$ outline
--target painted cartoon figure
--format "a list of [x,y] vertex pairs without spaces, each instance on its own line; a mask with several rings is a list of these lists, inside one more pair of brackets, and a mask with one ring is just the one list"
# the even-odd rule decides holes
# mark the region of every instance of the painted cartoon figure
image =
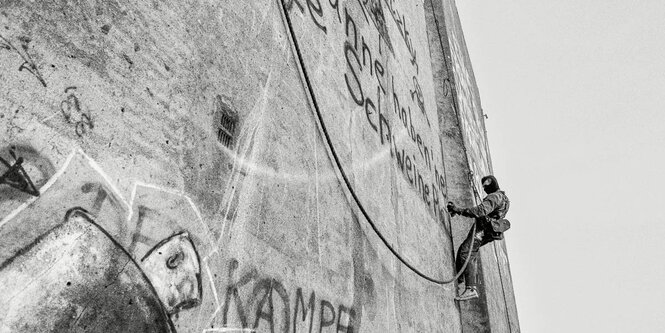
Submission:
[[170,317],[179,311],[196,306],[201,302],[200,260],[187,232],[174,235],[157,244],[138,264],[128,252],[97,224],[88,212],[80,208],[73,208],[68,211],[63,221],[0,264],[0,332],[60,332],[64,331],[83,332],[97,331],[112,332],[176,332]]
[[201,301],[201,286],[200,261],[196,250],[187,232],[182,232],[165,239],[150,250],[141,261],[141,266],[148,277],[169,314],[175,314],[181,310],[191,308],[199,305]]

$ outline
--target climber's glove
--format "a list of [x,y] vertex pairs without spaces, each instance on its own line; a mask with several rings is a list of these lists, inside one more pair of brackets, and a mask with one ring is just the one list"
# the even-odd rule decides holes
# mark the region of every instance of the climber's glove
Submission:
[[449,214],[450,212],[451,217],[455,216],[456,214],[460,214],[461,210],[458,208],[457,208],[453,202],[448,202],[447,207]]

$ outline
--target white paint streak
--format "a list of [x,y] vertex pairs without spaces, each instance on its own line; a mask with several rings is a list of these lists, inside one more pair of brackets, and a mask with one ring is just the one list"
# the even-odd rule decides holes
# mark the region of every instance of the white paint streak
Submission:
[[163,188],[153,184],[150,184],[139,181],[135,181],[135,186],[139,186],[151,189],[155,189],[164,192],[171,194],[180,196],[184,196],[184,192],[176,190],[167,188]]
[[201,214],[197,206],[195,205],[190,197],[186,195],[184,195],[184,197],[190,205],[194,212],[197,217],[198,220],[201,225],[206,232],[205,233],[208,237],[209,244],[212,248],[213,247],[215,243],[211,236],[211,232],[208,227],[204,222]]
[[221,306],[217,306],[215,310],[212,315],[211,315],[209,320],[211,321],[215,319],[214,318],[218,315],[216,314],[221,310]]
[[219,301],[218,293],[215,286],[211,272],[208,265],[208,258],[214,253],[218,253],[217,249],[215,247],[206,258],[203,259],[206,267],[207,273],[209,277],[211,288],[213,290],[213,294],[217,305],[214,312],[213,313],[210,317],[210,321],[214,320],[217,314],[220,310],[222,306]]
[[[131,193],[130,196],[130,202],[132,206],[135,200],[136,193],[137,189],[137,185],[135,182],[132,187]],[[131,221],[131,220],[133,216],[133,209],[129,209],[131,210],[128,210],[128,213],[126,221],[128,222]]]
[[240,169],[253,170],[251,171],[269,169],[258,166],[254,163],[247,160],[244,157],[247,153],[250,147],[249,145],[252,141],[258,131],[259,127],[263,122],[267,101],[268,86],[270,85],[274,64],[273,64],[266,80],[260,102],[255,103],[249,115],[253,118],[247,120],[245,124],[253,124],[254,127],[241,132],[247,133],[251,130],[252,135],[250,140],[245,140],[245,144],[235,155],[233,151],[229,151],[233,158],[232,178],[231,176],[225,186],[224,191],[227,201],[227,205],[221,231],[216,243],[218,245],[224,237],[227,225],[228,217],[235,194],[238,188],[237,184],[241,174],[236,170]]
[[210,281],[211,288],[213,292],[213,295],[217,306],[219,309],[220,305],[217,290],[216,290],[214,282],[211,271],[208,265],[207,261],[204,260],[204,265]]
[[110,178],[95,161],[86,154],[81,150],[77,151],[87,160],[90,167],[97,171],[100,176],[104,179],[106,183],[115,195],[116,195],[117,199],[125,205],[130,212],[132,209],[131,205],[126,201],[121,193],[113,184]]
[[[135,181],[134,188],[132,192],[131,203],[134,203],[136,189],[140,186],[142,187],[156,190],[170,194],[184,198],[188,203],[190,207],[195,214],[198,221],[206,232],[204,233],[209,237],[208,241],[211,247],[214,246],[215,242],[210,235],[210,231],[207,225],[203,221],[202,215],[199,210],[190,197],[180,190],[165,188],[152,184],[145,183],[140,181]],[[130,218],[133,213],[130,212]]]
[[60,111],[56,110],[50,115],[39,121],[42,123],[44,123],[49,120],[59,115],[60,113]]

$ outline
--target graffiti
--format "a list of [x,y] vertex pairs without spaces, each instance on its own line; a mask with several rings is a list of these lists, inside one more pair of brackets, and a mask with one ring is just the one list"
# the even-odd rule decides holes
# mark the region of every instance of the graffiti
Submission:
[[[439,166],[441,159],[423,131],[420,123],[431,129],[432,125],[429,119],[425,105],[425,97],[417,76],[418,71],[415,51],[404,15],[400,14],[391,2],[386,2],[387,7],[398,25],[412,57],[411,62],[415,67],[416,75],[409,76],[409,88],[404,89],[405,83],[388,68],[388,61],[381,50],[382,34],[377,38],[362,31],[353,14],[350,3],[344,3],[341,18],[341,28],[346,37],[342,47],[346,68],[342,74],[348,95],[365,117],[370,130],[375,133],[378,143],[385,145],[396,168],[400,171],[404,179],[430,209],[430,213],[436,217],[441,214],[440,198],[445,192],[441,186]],[[380,1],[370,0],[358,0],[357,2],[368,23],[371,17],[377,29],[385,25],[383,6]],[[395,116],[390,116],[384,109],[390,109],[391,103]],[[333,7],[337,12],[341,8]],[[421,112],[412,112],[413,108]]]
[[169,314],[175,314],[182,310],[188,309],[198,306],[201,302],[202,291],[200,261],[198,253],[187,232],[182,232],[163,240],[148,252],[141,260],[141,265]]
[[137,221],[135,226],[136,232],[132,236],[131,242],[127,250],[131,253],[136,253],[136,248],[139,243],[144,244],[151,244],[155,241],[146,236],[142,233],[143,225],[145,219],[150,209],[144,206],[138,206],[138,214]]
[[397,25],[400,33],[411,56],[411,63],[416,70],[416,73],[419,73],[419,69],[417,61],[417,54],[409,33],[405,16],[398,11],[394,6],[395,0],[385,0],[390,13],[393,19]]
[[[183,311],[200,306],[203,296],[200,259],[194,238],[188,229],[203,231],[199,213],[189,198],[180,192],[136,182],[129,201],[124,198],[94,161],[79,150],[72,152],[63,165],[40,190],[40,196],[28,200],[0,221],[0,285],[0,317],[10,318],[0,324],[0,331],[20,324],[38,331],[53,331],[102,327],[111,331],[145,331],[174,332],[172,321]],[[7,282],[24,275],[30,277],[21,282]],[[59,221],[53,217],[65,213],[65,219]],[[108,318],[128,318],[117,322],[111,322]],[[16,283],[26,283],[17,287]]]
[[[51,89],[57,86],[56,76],[68,79],[45,100],[29,101],[26,93],[12,91],[12,98],[26,106],[25,123],[53,115],[52,122],[31,123],[22,134],[8,137],[44,145],[39,150],[51,156],[59,171],[50,172],[41,185],[28,156],[18,154],[0,166],[0,174],[18,164],[40,197],[24,199],[20,206],[7,203],[0,192],[0,204],[12,212],[0,215],[0,291],[0,331],[14,331],[13,324],[41,322],[51,327],[32,327],[32,331],[166,331],[225,332],[234,328],[247,332],[358,332],[364,319],[364,331],[382,321],[410,320],[395,303],[394,288],[409,289],[416,296],[419,283],[400,285],[402,277],[411,280],[389,253],[365,257],[372,243],[378,252],[384,249],[375,240],[349,252],[348,247],[371,229],[349,230],[332,208],[347,207],[348,193],[337,182],[334,167],[315,127],[304,130],[301,141],[287,142],[278,137],[296,116],[308,120],[306,100],[296,75],[273,82],[270,78],[286,73],[277,66],[264,87],[264,99],[234,97],[233,105],[256,118],[254,122],[232,120],[232,109],[223,105],[218,96],[200,108],[216,84],[220,90],[238,92],[224,75],[246,69],[249,78],[260,77],[273,67],[252,66],[252,61],[223,62],[231,58],[201,49],[194,39],[184,44],[185,54],[168,46],[179,41],[141,36],[142,29],[101,27],[104,34],[123,39],[115,52],[106,47],[98,26],[120,16],[113,5],[106,11],[87,26],[76,25],[82,16],[70,16],[52,31],[84,29],[58,35],[51,48],[61,50],[46,57],[64,70],[50,74],[40,55],[42,34],[27,49],[38,64],[12,74],[39,88],[27,69],[41,69]],[[427,70],[417,76],[385,6],[380,0],[283,0],[302,26],[321,38],[325,33],[338,43],[328,45],[314,37],[307,46],[322,42],[343,66],[321,67],[325,73],[340,83],[328,96],[339,96],[340,114],[352,114],[366,141],[384,152],[379,168],[393,202],[374,202],[377,210],[394,207],[395,213],[387,212],[386,226],[398,225],[425,209],[408,184],[412,184],[423,201],[437,208],[435,188],[441,167],[435,142],[423,130],[430,104]],[[207,38],[230,52],[228,34],[239,31],[238,37],[259,36],[251,50],[258,60],[275,45],[289,44],[273,5],[253,3],[238,10],[223,5],[201,8],[233,20],[227,22],[236,29]],[[183,78],[163,79],[161,62],[172,60],[179,64],[184,56],[187,63],[222,62],[221,74],[202,79],[201,85],[182,86]],[[246,142],[257,147],[238,157],[259,167],[267,165],[279,175],[290,175],[304,166],[302,181],[289,183],[263,176],[251,168],[235,168],[217,155],[227,147],[237,150]],[[145,9],[160,17],[151,34],[160,37],[176,8],[158,4],[164,8],[119,8],[140,20]],[[119,125],[104,131],[103,110],[93,106],[90,91],[97,89],[102,94],[95,105],[109,101],[114,114],[124,112]],[[285,198],[312,198],[293,206],[295,210],[271,208],[260,196],[266,189]],[[278,89],[294,89],[283,113],[276,116],[268,111]],[[65,148],[77,142],[103,161],[104,171],[81,151],[67,157]],[[147,97],[169,98],[173,111],[166,120]],[[197,16],[170,28],[184,30],[177,37],[196,35]],[[285,161],[278,148],[287,143],[305,153]],[[216,231],[214,249],[206,248],[207,224]],[[398,246],[413,255],[408,238],[396,238]],[[250,230],[255,223],[262,234],[275,233],[275,237],[262,239]],[[216,261],[199,260],[212,250],[222,253]],[[364,142],[359,142],[351,157],[362,160]],[[411,23],[422,23],[409,20],[407,36],[421,42]],[[6,61],[20,62],[14,53],[0,51]],[[151,78],[161,79],[157,88],[143,89]],[[256,137],[239,131],[248,126],[258,128]],[[4,183],[0,191],[28,192]],[[360,2],[373,25],[361,21]],[[125,78],[127,64],[141,73]],[[16,309],[23,301],[32,303],[20,315]],[[290,225],[308,229],[293,236]],[[20,293],[14,293],[35,279],[39,282]],[[399,51],[401,59],[393,59],[387,49]],[[203,19],[203,29],[219,24]],[[297,257],[281,249],[294,246]],[[277,33],[282,40],[259,37]],[[440,304],[426,300],[422,309]],[[158,144],[169,156],[154,152]],[[190,108],[201,117],[187,117]],[[195,205],[203,208],[204,224]],[[139,59],[155,60],[144,67]],[[283,247],[270,245],[284,238]],[[59,300],[53,310],[48,300]],[[327,54],[320,48],[322,65]],[[351,101],[352,96],[362,104],[357,107]],[[336,32],[346,27],[347,37]],[[275,264],[262,270],[269,259]],[[217,186],[228,180],[227,188]],[[354,140],[361,136],[350,132]]]
[[28,52],[28,46],[30,39],[26,37],[18,37],[21,42],[21,47],[22,51],[13,45],[8,39],[1,35],[0,36],[0,49],[4,49],[10,51],[12,51],[17,54],[22,58],[23,62],[17,70],[21,71],[25,70],[34,76],[44,87],[48,87],[43,77],[37,67],[35,63],[31,57]]
[[135,64],[134,63],[132,60],[127,54],[123,53],[122,55],[123,59],[124,60],[129,64],[129,68],[133,68],[131,67]]
[[421,157],[424,161],[427,168],[431,171],[432,167],[433,154],[434,152],[431,145],[428,145],[424,140],[417,129],[418,127],[414,127],[410,104],[405,107],[400,103],[400,99],[395,91],[394,84],[394,77],[392,82],[393,90],[393,100],[394,112],[398,117],[412,142],[417,145]]
[[95,222],[93,217],[82,208],[72,208],[66,212],[64,221],[21,249],[16,256],[10,258],[0,264],[0,299],[3,330],[18,331],[102,331],[122,332],[131,331],[154,332],[175,332],[175,328],[150,282],[139,266],[121,246]]
[[[254,320],[251,328],[257,329],[263,320],[270,326],[270,332],[275,332],[275,324],[281,324],[281,330],[278,325],[278,332],[289,332],[290,318],[290,313],[289,298],[286,290],[280,282],[271,278],[263,278],[259,279],[257,271],[253,268],[238,279],[234,279],[235,272],[239,265],[237,260],[231,258],[228,275],[229,281],[236,281],[229,284],[226,289],[225,300],[223,310],[223,325],[227,324],[229,320],[229,312],[232,300],[235,305],[236,314],[243,328],[249,328],[249,323],[248,310],[251,310],[253,304],[256,304],[254,314]],[[240,288],[253,282],[252,292],[245,303],[240,296]],[[274,313],[275,305],[272,295],[277,295],[282,306],[282,315],[276,318]]]
[[320,298],[317,303],[316,291],[311,291],[308,298],[301,287],[296,288],[295,293],[289,293],[280,281],[271,277],[261,277],[256,269],[252,267],[248,269],[242,274],[238,274],[239,262],[235,259],[230,259],[228,266],[228,278],[230,282],[226,289],[222,311],[222,325],[227,326],[235,320],[244,328],[259,329],[271,332],[294,332],[298,331],[315,332],[333,331],[352,332],[357,329],[355,308],[339,304],[335,307],[331,301]]
[[[388,143],[391,155],[395,160],[396,165],[403,173],[406,179],[419,194],[424,203],[431,207],[435,215],[440,213],[438,194],[432,194],[435,185],[430,186],[430,182],[423,178],[421,168],[432,170],[433,151],[431,146],[426,143],[414,124],[410,105],[401,105],[394,81],[394,75],[390,79],[392,83],[388,88],[392,92],[394,112],[406,131],[407,135],[417,147],[423,161],[422,166],[418,165],[416,154],[406,154],[404,148],[399,147],[393,130],[385,114],[381,110],[381,96],[385,98],[388,93],[381,83],[384,72],[383,66],[377,57],[372,63],[372,55],[363,35],[359,34],[354,20],[345,9],[345,29],[347,40],[344,45],[345,56],[351,76],[344,74],[347,89],[352,98],[357,105],[363,107],[369,124],[374,131],[378,134],[382,145]],[[376,104],[370,96],[365,96],[362,82],[358,75],[369,62],[369,77],[376,76],[377,82]],[[417,99],[418,86],[416,93],[412,94],[412,100]],[[434,166],[435,174],[438,174],[438,169]],[[431,196],[435,196],[433,206]],[[436,185],[438,179],[431,183]],[[372,117],[376,118],[373,122]]]
[[0,163],[8,169],[0,176],[0,185],[4,184],[23,192],[35,196],[39,196],[39,192],[22,165],[24,161],[24,157],[17,157],[14,147],[8,151],[10,155],[14,160],[13,165],[1,157],[0,158]]
[[75,94],[76,87],[69,87],[65,89],[65,94],[70,93],[60,104],[60,110],[66,121],[71,124],[75,124],[75,131],[78,136],[81,137],[89,130],[93,129],[95,127],[89,110],[87,114],[82,110],[80,102],[78,98]]
[[[244,306],[239,294],[239,288],[247,284],[256,278],[257,273],[255,269],[251,269],[235,282],[230,284],[226,289],[224,305],[222,312],[223,314],[223,324],[226,325],[228,321],[229,309],[232,299],[236,306],[236,313],[240,321],[241,327],[247,327],[247,317]],[[238,268],[238,264],[237,260],[233,260],[229,263],[228,280],[233,281],[234,272]]]
[[322,20],[323,16],[323,10],[321,5],[320,0],[306,0],[307,2],[307,6],[311,17],[313,21],[319,29],[320,29],[325,33],[327,33],[327,28],[322,24],[320,20]]

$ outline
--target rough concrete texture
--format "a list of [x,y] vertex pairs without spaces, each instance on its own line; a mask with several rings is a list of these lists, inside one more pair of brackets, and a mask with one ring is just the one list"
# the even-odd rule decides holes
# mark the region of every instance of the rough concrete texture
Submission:
[[110,331],[228,332],[232,329],[262,332],[460,332],[472,327],[500,332],[518,331],[512,296],[507,259],[502,244],[482,252],[485,298],[460,308],[454,300],[456,283],[440,285],[420,277],[397,259],[388,246],[424,275],[436,279],[451,279],[454,274],[454,252],[470,225],[451,224],[444,207],[448,199],[474,203],[467,171],[474,170],[476,180],[491,169],[476,90],[456,15],[450,2],[376,0],[268,0],[231,3],[187,0],[138,2],[122,1],[5,1],[0,8],[0,83],[0,209],[0,282],[21,277],[21,297],[11,287],[0,294],[0,332],[106,328]]

